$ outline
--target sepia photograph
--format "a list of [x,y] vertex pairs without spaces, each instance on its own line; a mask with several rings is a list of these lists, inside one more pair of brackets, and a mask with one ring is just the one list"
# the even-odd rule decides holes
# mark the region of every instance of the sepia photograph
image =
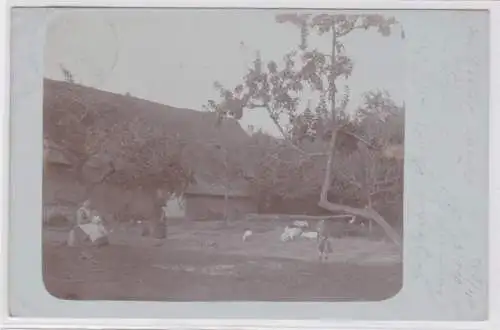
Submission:
[[148,0],[105,6],[103,1],[68,6],[57,0],[45,0],[39,4],[9,7],[8,113],[7,216],[5,275],[7,328],[59,327],[200,329],[361,328],[446,327],[479,327],[491,321],[494,313],[494,247],[494,182],[495,118],[495,65],[499,16],[492,3],[396,1],[381,3],[310,3],[283,8],[276,2],[252,8],[250,4],[226,7],[161,4]]
[[357,11],[198,9],[82,9],[63,10],[47,27],[44,54],[43,109],[43,281],[50,295],[69,300],[213,301],[380,301],[396,295],[402,286],[403,202],[405,109],[404,88],[407,78],[403,69],[405,32],[396,12]]

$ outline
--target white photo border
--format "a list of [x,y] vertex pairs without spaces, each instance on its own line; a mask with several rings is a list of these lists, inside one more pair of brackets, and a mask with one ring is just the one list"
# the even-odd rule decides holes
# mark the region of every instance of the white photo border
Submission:
[[[6,328],[24,328],[77,329],[81,328],[124,329],[154,329],[158,328],[179,329],[258,329],[273,328],[294,329],[303,328],[326,329],[492,329],[500,327],[498,312],[500,308],[498,298],[500,289],[498,251],[500,227],[500,206],[494,202],[500,198],[500,175],[496,169],[500,168],[500,117],[498,110],[500,100],[495,87],[500,85],[498,60],[500,56],[500,4],[493,1],[301,1],[175,1],[145,0],[139,1],[127,0],[106,1],[89,0],[85,1],[27,0],[25,1],[9,1],[5,15],[7,24],[2,24],[6,31],[1,34],[5,45],[9,45],[4,53],[5,63],[2,68],[6,73],[1,91],[5,93],[4,122],[2,126],[3,162],[1,162],[4,186],[2,190],[2,267],[2,279],[0,289],[5,292],[2,302],[2,326]],[[41,81],[36,83],[36,73],[31,75],[25,87],[38,86],[24,95],[24,102],[14,94],[11,77],[17,74],[9,48],[14,47],[15,39],[10,40],[11,35],[10,12],[14,6],[33,7],[59,6],[96,7],[220,7],[299,8],[309,7],[363,9],[485,9],[490,11],[489,24],[490,28],[489,41],[490,54],[489,119],[489,232],[488,297],[489,303],[487,320],[474,322],[388,321],[336,321],[325,319],[266,319],[224,318],[190,317],[162,319],[158,317],[152,318],[101,318],[97,317],[77,318],[61,317],[55,314],[48,318],[44,315],[29,316],[30,310],[26,311],[27,317],[13,317],[8,315],[12,307],[7,294],[15,291],[9,286],[8,275],[12,278],[19,277],[19,271],[23,267],[16,263],[23,261],[15,258],[17,250],[12,245],[20,247],[15,241],[16,234],[11,224],[18,208],[19,204],[13,206],[11,199],[28,197],[29,202],[41,197],[41,168],[33,165],[26,171],[17,170],[22,174],[13,175],[12,164],[16,165],[16,156],[28,154],[35,160],[38,155],[41,163],[42,138],[40,134],[40,146],[19,144],[20,113],[12,113],[13,108],[21,112],[20,105],[29,108],[30,95],[38,100],[41,109]],[[127,302],[123,303],[87,302],[112,308],[110,304],[117,305],[114,309],[116,315],[124,305],[137,306],[157,305],[156,309],[171,303]],[[41,133],[40,123],[35,118],[26,123],[30,134],[35,133]],[[24,179],[33,181],[27,185],[34,189],[15,187],[21,175]],[[27,302],[28,296],[22,296],[21,306],[31,308],[40,302]],[[77,308],[86,302],[63,302]],[[29,253],[41,253],[32,248],[25,247]],[[408,309],[416,309],[420,306],[411,306],[412,302],[408,300]],[[44,33],[39,31],[39,38],[43,38]],[[12,194],[17,191],[22,197]],[[12,256],[12,260],[7,260],[8,255]],[[40,186],[36,187],[36,181],[40,182]]]

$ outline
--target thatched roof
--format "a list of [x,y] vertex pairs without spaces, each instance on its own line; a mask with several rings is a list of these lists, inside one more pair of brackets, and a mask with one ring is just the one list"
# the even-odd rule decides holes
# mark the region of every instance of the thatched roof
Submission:
[[[191,153],[186,153],[188,165],[193,165],[195,173],[202,172],[213,178],[207,181],[217,185],[220,180],[214,168],[218,166],[213,159],[207,160],[195,157],[199,153],[197,148],[203,148],[203,145],[219,145],[228,150],[233,150],[246,143],[250,138],[235,119],[226,119],[217,127],[217,115],[212,112],[205,112],[172,107],[129,96],[107,92],[83,86],[60,81],[44,79],[44,134],[49,142],[54,141],[76,141],[80,143],[85,137],[81,136],[82,127],[68,127],[72,125],[84,125],[83,129],[90,126],[94,131],[107,130],[115,124],[121,122],[137,122],[133,132],[125,132],[119,134],[140,134],[144,131],[147,137],[151,127],[159,127],[170,136],[174,136],[191,145]],[[69,113],[74,113],[76,118],[80,118],[87,112],[92,115],[93,120],[77,120],[68,124],[60,124],[61,117],[65,116]],[[117,143],[110,144],[119,146],[123,136],[110,135],[109,139],[116,139]],[[114,150],[105,151],[116,161],[113,157]]]
[[91,123],[82,122],[83,125],[98,127],[104,129],[111,127],[114,123],[139,119],[142,126],[137,127],[138,131],[149,130],[152,125],[159,125],[172,136],[178,136],[185,140],[195,140],[216,142],[222,144],[229,143],[233,144],[247,141],[250,137],[241,127],[237,121],[233,119],[224,120],[221,126],[216,126],[217,120],[217,113],[192,110],[192,109],[177,108],[129,96],[99,90],[92,88],[48,79],[44,79],[44,134],[53,141],[61,141],[66,136],[60,136],[68,133],[63,128],[57,125],[58,120],[61,115],[68,112],[80,114],[86,110],[98,118]]

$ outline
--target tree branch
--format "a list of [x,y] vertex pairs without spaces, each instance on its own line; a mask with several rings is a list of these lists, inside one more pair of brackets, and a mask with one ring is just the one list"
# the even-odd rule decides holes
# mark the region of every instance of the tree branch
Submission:
[[351,28],[345,30],[340,33],[337,33],[337,38],[343,37],[344,36],[350,33],[354,30],[359,29],[363,29],[366,27],[363,25],[357,24],[359,25],[356,25]]
[[377,150],[381,148],[379,148],[375,146],[371,143],[363,138],[351,132],[344,130],[342,130],[342,133],[350,136],[365,144],[368,147],[372,149],[373,149]]
[[390,188],[380,189],[370,193],[369,195],[373,197],[374,196],[384,193],[392,192],[393,188],[392,187]]
[[270,117],[282,136],[285,141],[289,143],[288,144],[302,155],[307,156],[305,157],[310,157],[308,153],[293,143],[287,135],[283,128],[280,124],[277,118],[274,116],[270,107],[268,104],[259,105],[251,104],[257,107],[263,107],[267,110],[269,117]]
[[339,204],[329,202],[326,198],[321,198],[318,204],[321,207],[331,212],[342,212],[351,214],[356,216],[375,221],[377,223],[381,226],[387,235],[393,242],[399,246],[401,245],[401,239],[399,235],[385,220],[381,215],[372,208],[368,207],[364,209],[361,209]]
[[308,153],[307,155],[312,158],[313,157],[321,157],[328,156],[328,153],[324,152],[317,152],[315,153]]
[[[348,213],[365,218],[373,220],[379,224],[394,243],[399,246],[401,245],[401,239],[396,231],[387,223],[383,217],[370,207],[363,209],[356,208],[345,205],[332,203],[328,201],[328,192],[330,188],[332,180],[332,168],[335,151],[337,137],[339,130],[344,127],[336,127],[336,123],[332,122],[332,133],[329,144],[328,153],[327,166],[318,204],[321,207],[331,212],[341,212]],[[332,115],[332,119],[335,120],[335,83],[334,79],[330,79],[330,89],[332,92],[331,99]],[[336,48],[335,50],[337,34],[335,28],[333,28],[332,47],[332,59],[336,59]],[[372,146],[364,140],[353,133],[342,131],[351,135],[367,145]],[[331,66],[335,66],[334,62]]]

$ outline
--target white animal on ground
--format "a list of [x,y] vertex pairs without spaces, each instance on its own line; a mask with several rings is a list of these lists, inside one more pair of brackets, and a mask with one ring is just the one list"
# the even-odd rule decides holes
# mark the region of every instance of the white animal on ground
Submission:
[[301,237],[307,238],[310,239],[317,239],[318,237],[318,232],[312,231],[308,232],[302,232]]
[[250,230],[245,230],[245,231],[242,238],[243,241],[247,241],[249,237],[253,235],[253,232]]
[[294,240],[295,239],[301,235],[302,231],[302,229],[297,227],[291,227],[287,226],[281,236],[281,240],[284,241]]
[[294,239],[300,236],[303,230],[300,228],[294,227],[290,227],[289,230],[289,234],[292,239]]
[[293,224],[295,227],[304,228],[309,228],[309,223],[307,221],[303,221],[297,220],[293,222]]

